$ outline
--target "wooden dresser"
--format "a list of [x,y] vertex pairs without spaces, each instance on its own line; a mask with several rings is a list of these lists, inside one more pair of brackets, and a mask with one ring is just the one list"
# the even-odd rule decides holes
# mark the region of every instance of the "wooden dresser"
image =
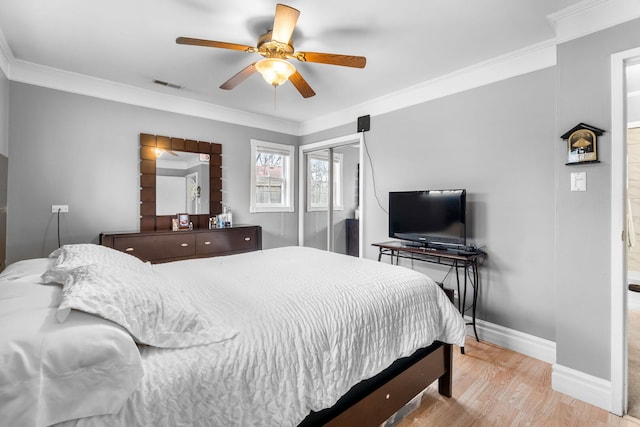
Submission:
[[135,256],[143,260],[153,263],[159,263],[193,258],[212,257],[254,251],[262,249],[262,231],[260,226],[248,225],[239,225],[228,228],[210,229],[201,229],[185,231],[113,233],[100,233],[100,244]]

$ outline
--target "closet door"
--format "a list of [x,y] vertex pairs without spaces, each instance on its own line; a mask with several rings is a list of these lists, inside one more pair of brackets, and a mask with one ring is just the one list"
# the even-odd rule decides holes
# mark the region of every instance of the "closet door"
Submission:
[[[349,253],[357,256],[358,252],[353,250],[358,247],[357,234],[353,232],[353,226],[357,231],[358,223],[354,221],[357,215],[358,203],[358,181],[360,152],[359,146],[350,144],[343,146],[307,152],[304,159],[306,172],[305,185],[304,245],[345,254]],[[349,226],[352,232],[346,232]]]
[[328,208],[328,195],[330,178],[329,173],[329,162],[328,164],[329,149],[323,149],[306,153],[304,158],[306,174],[304,183],[305,187],[304,216],[304,245],[308,247],[312,247],[325,250],[329,249],[328,239],[329,231],[328,226],[329,222]]

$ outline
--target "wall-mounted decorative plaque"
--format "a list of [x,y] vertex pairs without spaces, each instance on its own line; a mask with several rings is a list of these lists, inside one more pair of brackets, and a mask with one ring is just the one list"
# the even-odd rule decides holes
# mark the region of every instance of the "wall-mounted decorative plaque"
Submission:
[[588,125],[584,123],[580,123],[561,136],[561,138],[567,141],[567,165],[583,163],[592,163],[599,162],[597,152],[597,138],[604,133],[604,130]]

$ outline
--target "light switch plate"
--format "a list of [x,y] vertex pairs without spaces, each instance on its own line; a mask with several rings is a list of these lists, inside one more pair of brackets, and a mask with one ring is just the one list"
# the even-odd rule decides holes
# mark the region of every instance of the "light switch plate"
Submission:
[[584,172],[575,172],[571,173],[571,191],[587,191],[586,184],[586,172],[582,171]]

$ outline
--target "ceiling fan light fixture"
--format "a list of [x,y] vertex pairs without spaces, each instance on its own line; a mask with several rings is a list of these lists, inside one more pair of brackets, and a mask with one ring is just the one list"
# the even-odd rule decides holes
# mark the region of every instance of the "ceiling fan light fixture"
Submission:
[[296,68],[292,64],[285,60],[276,58],[266,58],[259,61],[255,64],[255,67],[265,80],[268,83],[274,86],[279,86],[288,80],[290,76],[296,72]]

